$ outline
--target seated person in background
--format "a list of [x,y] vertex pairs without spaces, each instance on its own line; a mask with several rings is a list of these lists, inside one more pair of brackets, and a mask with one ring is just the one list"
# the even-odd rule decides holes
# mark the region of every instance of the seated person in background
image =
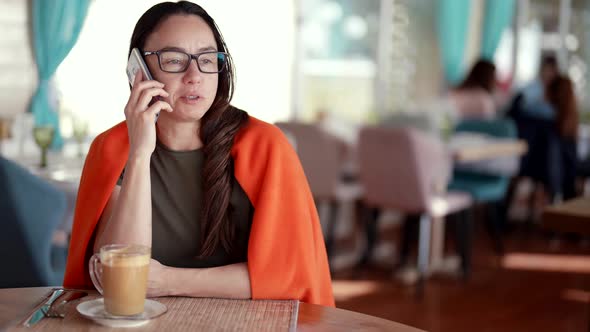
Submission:
[[495,75],[496,69],[494,64],[486,60],[478,60],[471,70],[466,79],[450,93],[450,99],[456,110],[456,116],[457,120],[466,119],[489,119],[496,117],[496,107],[493,95],[495,88]]
[[542,60],[539,72],[539,77],[525,86],[517,95],[518,105],[519,115],[534,118],[548,120],[553,120],[555,117],[555,112],[552,105],[547,101],[545,92],[549,83],[559,74],[559,71],[557,61],[555,57],[551,55],[547,55]]
[[547,86],[558,74],[557,62],[554,56],[547,55],[542,59],[538,78],[524,87],[514,98],[507,112],[507,116],[514,120],[517,126],[519,138],[525,140],[528,146],[528,151],[521,157],[519,176],[532,179],[535,184],[542,185],[548,200],[553,201],[562,190],[561,150],[560,135],[557,130],[554,107],[547,99]]
[[577,162],[577,143],[579,120],[576,98],[572,81],[566,75],[558,75],[548,84],[545,93],[546,99],[555,111],[555,122],[560,140],[560,149],[562,177],[562,182],[561,193],[564,199],[569,199],[576,196],[575,187],[575,181]]
[[[86,160],[79,191],[64,286],[74,288],[92,288],[87,267],[90,255],[106,244],[139,244],[151,247],[153,258],[149,269],[148,296],[177,296],[270,299],[298,299],[305,302],[333,306],[334,302],[325,245],[313,199],[297,155],[279,129],[254,118],[230,104],[234,86],[233,64],[223,37],[214,21],[202,7],[186,1],[176,3],[166,2],[151,7],[138,21],[131,38],[130,49],[139,48],[155,80],[145,80],[139,73],[125,108],[126,120],[98,136],[93,143]],[[150,104],[153,97],[160,97],[156,103]]]

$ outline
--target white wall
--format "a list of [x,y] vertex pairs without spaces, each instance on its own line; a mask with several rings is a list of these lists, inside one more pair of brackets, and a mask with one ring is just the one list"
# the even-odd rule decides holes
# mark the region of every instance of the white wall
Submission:
[[237,73],[237,88],[234,98],[236,106],[243,108],[251,114],[270,122],[287,119],[291,111],[291,100],[292,68],[294,60],[295,26],[294,1],[277,0],[208,0],[198,1],[210,14],[216,21],[220,28],[236,63]]
[[0,118],[12,118],[18,113],[24,112],[27,106],[37,80],[36,71],[29,45],[28,32],[27,1],[23,0],[0,0]]

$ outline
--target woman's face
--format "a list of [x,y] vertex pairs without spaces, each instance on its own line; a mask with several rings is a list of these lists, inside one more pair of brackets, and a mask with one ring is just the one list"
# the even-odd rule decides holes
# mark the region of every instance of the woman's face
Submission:
[[[191,121],[200,120],[210,107],[215,99],[218,83],[218,74],[200,73],[195,60],[191,60],[189,68],[184,73],[170,73],[162,71],[158,66],[158,55],[148,55],[145,60],[154,79],[165,84],[164,89],[170,94],[164,100],[172,106],[173,113],[162,112],[161,116],[168,116],[178,121]],[[173,15],[164,20],[147,38],[143,51],[158,51],[166,49],[179,50],[191,54],[196,54],[206,51],[218,51],[214,36],[212,31],[203,19],[195,15]]]

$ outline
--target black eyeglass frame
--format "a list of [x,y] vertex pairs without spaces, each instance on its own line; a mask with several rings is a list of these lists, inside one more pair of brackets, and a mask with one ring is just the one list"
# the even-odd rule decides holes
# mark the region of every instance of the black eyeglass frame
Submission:
[[[151,51],[147,51],[143,52],[144,56],[157,55],[158,63],[160,69],[165,72],[170,73],[182,73],[187,71],[193,59],[195,60],[198,68],[201,73],[210,74],[214,74],[222,72],[227,66],[229,54],[225,52],[215,51],[207,51],[194,54],[190,54],[186,52],[178,50],[169,50],[165,50]],[[178,71],[171,71],[163,69],[161,62],[160,53],[164,52],[174,52],[181,53],[187,55],[190,59],[182,70]],[[219,70],[215,72],[205,71],[202,70],[198,60],[199,57],[205,54],[224,54],[224,59],[223,64]]]

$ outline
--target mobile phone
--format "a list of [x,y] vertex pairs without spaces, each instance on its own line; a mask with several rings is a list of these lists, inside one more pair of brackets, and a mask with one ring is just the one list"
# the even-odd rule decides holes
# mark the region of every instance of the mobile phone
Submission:
[[[127,66],[126,71],[128,79],[130,85],[133,86],[137,72],[141,69],[143,76],[143,80],[154,80],[138,48],[133,48],[129,57]],[[150,107],[155,101],[159,100],[159,96],[152,99],[149,105]],[[159,111],[156,115],[156,122],[159,115]]]
[[153,80],[152,76],[148,69],[138,48],[133,48],[129,57],[129,58],[126,70],[130,86],[131,85],[132,87],[137,73],[139,69],[142,71],[144,80]]

